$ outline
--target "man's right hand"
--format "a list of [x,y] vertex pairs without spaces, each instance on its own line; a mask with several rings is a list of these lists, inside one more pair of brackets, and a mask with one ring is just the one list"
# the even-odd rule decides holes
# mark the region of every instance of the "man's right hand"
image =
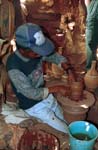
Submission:
[[59,93],[63,96],[68,96],[70,93],[70,87],[62,85],[55,85],[57,86],[48,87],[49,91],[49,93]]

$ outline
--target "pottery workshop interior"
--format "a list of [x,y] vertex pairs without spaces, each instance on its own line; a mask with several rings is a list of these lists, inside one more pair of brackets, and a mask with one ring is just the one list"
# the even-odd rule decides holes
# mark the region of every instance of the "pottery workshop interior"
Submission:
[[[98,33],[97,29],[98,23],[98,4],[97,0],[0,0],[0,150],[98,150],[98,76]],[[58,119],[56,113],[56,108],[60,106],[62,111],[63,121]],[[42,63],[42,70],[37,70],[39,60],[44,60]],[[67,132],[63,132],[62,125],[64,121]],[[32,60],[32,64],[24,65],[30,60]],[[43,78],[39,75],[43,70]],[[39,104],[38,112],[35,112]],[[32,107],[33,115],[30,113]],[[37,39],[39,35],[42,39]],[[90,64],[89,68],[86,68],[88,64]],[[52,103],[52,99],[57,100]],[[44,48],[45,41],[47,46]],[[57,57],[52,57],[52,55],[59,56]],[[53,113],[53,115],[51,115],[51,108]],[[23,65],[20,60],[24,61]],[[47,113],[43,110],[47,109]],[[43,89],[42,94],[40,89]],[[37,118],[37,113],[40,113]],[[52,105],[50,110],[50,103]],[[45,109],[44,106],[48,105]],[[29,27],[31,28],[29,32]],[[51,95],[53,96],[51,100]]]

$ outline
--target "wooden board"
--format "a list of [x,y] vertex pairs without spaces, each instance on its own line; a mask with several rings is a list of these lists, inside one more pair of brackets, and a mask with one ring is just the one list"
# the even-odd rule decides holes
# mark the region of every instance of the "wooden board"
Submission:
[[10,2],[7,0],[2,0],[0,6],[0,37],[2,37],[4,39],[9,39],[13,36],[14,30],[14,16],[15,18],[14,14],[15,16],[14,12],[14,8],[12,2]]

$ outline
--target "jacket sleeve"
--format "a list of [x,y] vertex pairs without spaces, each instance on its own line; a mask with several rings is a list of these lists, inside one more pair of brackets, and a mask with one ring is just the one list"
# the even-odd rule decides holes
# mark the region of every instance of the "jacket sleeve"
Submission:
[[67,63],[65,62],[67,62],[67,58],[63,56],[58,53],[55,53],[47,57],[43,57],[43,61],[46,61],[59,65],[63,62]]
[[16,69],[11,69],[13,70],[8,71],[8,73],[10,80],[16,89],[17,91],[18,92],[25,96],[25,97],[35,100],[40,100],[46,98],[48,95],[48,88],[40,87],[42,88],[38,87],[40,88],[34,88],[32,84],[32,82],[25,74],[20,71]]

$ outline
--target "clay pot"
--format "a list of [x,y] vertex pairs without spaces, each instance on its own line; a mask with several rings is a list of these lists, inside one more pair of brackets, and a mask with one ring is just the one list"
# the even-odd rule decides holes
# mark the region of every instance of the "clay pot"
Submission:
[[70,85],[71,95],[71,97],[70,95],[71,100],[77,101],[82,100],[83,94],[83,82],[79,81],[75,81],[71,83],[73,84]]
[[84,81],[86,88],[92,91],[98,87],[98,73],[96,69],[96,61],[92,61],[92,64],[90,70],[88,70],[88,71],[84,77]]
[[56,65],[57,64],[52,64],[52,72],[54,77],[59,79],[60,77],[61,79],[62,75],[64,75],[64,70]]

